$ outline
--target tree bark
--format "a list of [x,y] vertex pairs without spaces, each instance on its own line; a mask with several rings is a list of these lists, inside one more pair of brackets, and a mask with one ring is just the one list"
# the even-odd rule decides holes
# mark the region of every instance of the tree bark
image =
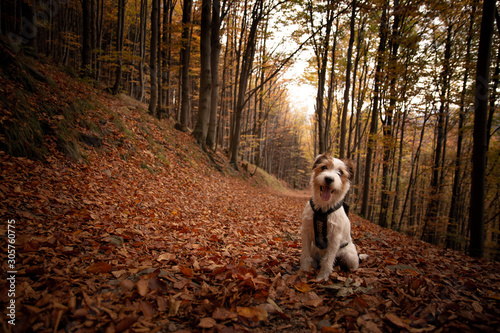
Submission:
[[343,108],[341,118],[340,136],[339,151],[339,158],[346,158],[346,142],[347,122],[347,118],[349,99],[349,93],[351,82],[351,78],[352,56],[354,40],[355,30],[356,8],[356,0],[352,0],[352,10],[350,24],[350,35],[347,56],[346,77],[345,81],[344,100]]
[[211,97],[212,90],[211,83],[212,79],[210,66],[211,60],[211,25],[210,21],[211,11],[211,0],[202,0],[201,21],[200,52],[200,60],[201,64],[200,79],[199,106],[197,121],[193,134],[198,144],[206,151],[206,141],[208,129],[208,124],[210,115]]
[[240,142],[242,113],[246,103],[246,92],[254,58],[256,45],[257,29],[259,24],[263,17],[263,0],[257,0],[254,5],[252,12],[252,21],[243,57],[239,81],[237,100],[235,112],[233,135],[232,136],[230,146],[231,162],[236,168],[237,164],[238,150]]
[[192,0],[184,0],[182,22],[181,55],[180,53],[181,63],[181,96],[180,119],[180,125],[183,130],[187,130],[189,111],[189,73],[190,51],[190,28],[192,5]]
[[151,115],[156,116],[157,102],[158,98],[157,69],[157,54],[158,50],[157,46],[158,42],[159,18],[159,0],[152,0],[151,26],[151,32],[150,55],[150,69],[151,89],[151,93],[149,107],[149,111]]
[[112,89],[113,94],[117,94],[120,90],[122,78],[123,54],[123,46],[124,34],[126,2],[125,0],[119,0],[118,5],[118,14],[117,31],[116,48],[118,59],[117,64],[117,68],[115,74],[115,83]]
[[[457,133],[458,132],[455,161],[455,166],[450,209],[448,217],[448,222],[446,240],[446,248],[458,249],[459,243],[457,238],[458,236],[458,207],[460,204],[460,191],[461,181],[460,176],[462,172],[462,146],[464,134],[463,129],[465,118],[466,98],[469,70],[464,70],[462,89],[460,97],[459,118]],[[475,15],[477,3],[477,0],[472,3],[468,32],[466,44],[465,67],[466,69],[470,69],[471,59],[471,48]]]
[[221,11],[220,0],[213,0],[212,5],[211,43],[210,65],[211,69],[211,85],[210,114],[206,144],[210,149],[215,149],[217,132],[217,122],[219,94],[219,62],[221,47],[220,38],[221,16]]
[[90,76],[91,60],[91,30],[93,17],[91,15],[91,11],[90,0],[82,0],[82,18],[83,22],[82,41],[82,54],[81,73],[85,76]]
[[361,215],[366,218],[368,215],[370,187],[370,183],[372,160],[375,148],[376,142],[375,136],[377,135],[378,123],[378,109],[380,89],[382,78],[382,71],[384,55],[386,47],[387,31],[387,12],[388,2],[385,2],[382,13],[379,33],[380,39],[377,55],[377,64],[375,74],[373,106],[371,117],[370,135],[369,135],[367,151],[365,165],[365,169],[362,200]]
[[469,214],[470,240],[469,255],[476,257],[484,257],[484,233],[485,206],[485,184],[487,160],[487,143],[488,139],[487,124],[489,93],[489,86],[490,76],[489,69],[491,57],[491,48],[494,16],[496,9],[496,0],[484,0],[483,7],[476,73],[474,115],[473,146],[471,184],[471,193]]
[[441,165],[441,161],[445,147],[444,143],[445,139],[445,121],[448,113],[447,106],[446,93],[448,89],[451,72],[450,64],[451,52],[451,45],[452,23],[448,24],[447,35],[441,80],[442,84],[440,96],[440,108],[438,114],[438,118],[436,132],[436,147],[434,157],[434,162],[430,187],[430,198],[427,209],[423,231],[421,239],[432,244],[437,244],[437,230],[439,206],[442,199],[442,184],[440,175]]

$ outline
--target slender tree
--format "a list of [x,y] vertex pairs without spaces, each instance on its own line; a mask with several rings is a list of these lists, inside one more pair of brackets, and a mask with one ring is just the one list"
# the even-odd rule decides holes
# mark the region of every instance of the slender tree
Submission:
[[159,0],[153,0],[152,4],[151,21],[151,31],[150,54],[150,67],[151,89],[151,93],[149,107],[149,111],[151,115],[156,116],[157,105],[158,97],[158,93],[157,60],[157,56],[158,50],[157,46],[158,42],[159,18]]
[[82,18],[83,22],[82,39],[82,54],[81,73],[85,76],[91,75],[89,71],[91,67],[91,42],[92,22],[93,18],[91,15],[91,0],[82,0]]
[[112,89],[113,94],[117,94],[120,90],[122,79],[123,55],[124,32],[125,28],[125,18],[126,4],[126,0],[119,0],[118,5],[118,17],[116,39],[116,51],[118,59],[117,60],[117,67],[115,73],[115,83]]
[[485,186],[487,159],[486,155],[488,138],[487,123],[489,96],[489,86],[490,78],[489,69],[491,57],[491,47],[494,17],[496,9],[496,0],[484,0],[483,5],[481,27],[477,61],[475,89],[473,145],[470,206],[469,213],[470,239],[469,255],[476,257],[484,257],[484,241],[485,197]]
[[264,11],[263,0],[256,0],[252,10],[252,21],[248,35],[244,53],[243,55],[241,69],[239,79],[238,92],[235,112],[234,125],[232,133],[230,146],[231,162],[236,168],[237,163],[238,151],[241,137],[241,126],[243,109],[247,101],[246,94],[253,63],[255,53],[257,33],[257,29],[264,16]]
[[379,39],[379,45],[377,55],[377,66],[376,64],[373,98],[373,107],[371,115],[371,123],[366,156],[362,200],[361,215],[366,218],[368,216],[369,200],[371,177],[372,161],[376,143],[375,135],[377,135],[378,121],[378,113],[380,92],[382,81],[382,71],[384,63],[384,56],[386,48],[387,32],[387,13],[388,1],[385,1],[380,22]]
[[181,129],[186,130],[188,125],[189,109],[189,90],[190,46],[190,29],[192,5],[193,4],[192,0],[184,0],[183,3],[182,26],[181,49],[180,53],[181,69],[181,76],[180,80],[181,88],[181,97],[180,120]]
[[211,85],[212,81],[211,70],[210,66],[211,60],[211,18],[211,0],[202,0],[201,23],[200,50],[200,58],[201,64],[200,81],[199,108],[196,126],[193,132],[193,135],[198,143],[204,149],[206,149],[206,143],[210,113],[212,89]]
[[339,157],[342,158],[346,157],[346,144],[347,122],[347,117],[349,101],[349,92],[351,84],[352,55],[354,42],[355,29],[356,11],[356,0],[352,0],[352,8],[350,24],[350,35],[347,56],[347,61],[345,81],[344,100],[343,108],[341,118],[340,136],[339,149]]

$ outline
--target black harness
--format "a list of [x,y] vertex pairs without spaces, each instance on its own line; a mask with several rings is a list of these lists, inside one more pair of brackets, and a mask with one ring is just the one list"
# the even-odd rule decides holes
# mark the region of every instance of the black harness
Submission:
[[[312,197],[309,202],[314,213],[313,223],[314,227],[315,239],[315,245],[320,249],[326,249],[328,245],[327,230],[327,220],[329,215],[343,206],[347,215],[349,211],[349,205],[342,201],[324,213],[321,209],[317,210],[314,207],[314,203]],[[345,247],[350,243],[348,242],[342,245],[338,248],[340,249]]]

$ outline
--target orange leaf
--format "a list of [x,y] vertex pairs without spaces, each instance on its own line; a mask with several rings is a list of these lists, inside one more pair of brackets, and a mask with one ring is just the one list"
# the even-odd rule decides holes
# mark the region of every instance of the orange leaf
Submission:
[[107,263],[103,262],[96,262],[88,268],[87,269],[88,272],[91,273],[107,273],[113,269],[113,266]]
[[311,288],[307,283],[303,282],[300,282],[294,285],[294,287],[299,291],[305,293],[310,291],[311,289]]
[[267,311],[263,308],[259,307],[237,307],[237,312],[239,316],[249,319],[255,322],[262,321],[266,319],[267,319],[268,315]]
[[194,275],[194,273],[192,269],[186,267],[182,267],[181,265],[180,269],[183,274],[189,277],[193,277]]

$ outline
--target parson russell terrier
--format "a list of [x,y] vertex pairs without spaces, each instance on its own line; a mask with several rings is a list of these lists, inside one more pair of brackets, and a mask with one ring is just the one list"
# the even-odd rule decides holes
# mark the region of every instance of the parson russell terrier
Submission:
[[360,259],[365,259],[368,255],[358,255],[356,248],[351,238],[351,226],[348,216],[348,206],[344,203],[344,199],[350,188],[350,182],[353,177],[353,167],[351,161],[334,158],[329,154],[325,153],[316,157],[312,168],[313,172],[311,179],[312,197],[307,203],[303,212],[301,233],[302,241],[302,249],[300,269],[307,272],[312,265],[315,269],[321,266],[318,276],[318,280],[328,280],[337,261],[343,269],[352,270],[358,269]]

